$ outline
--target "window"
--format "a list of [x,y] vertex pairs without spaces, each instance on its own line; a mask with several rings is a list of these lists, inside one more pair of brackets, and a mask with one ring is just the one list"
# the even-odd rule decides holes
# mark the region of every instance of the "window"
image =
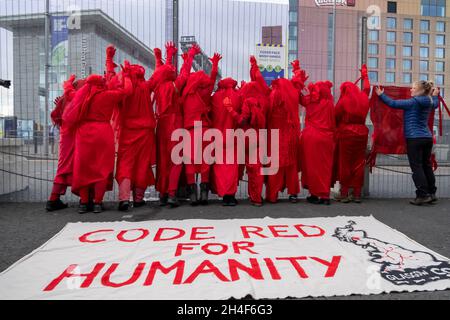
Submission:
[[444,17],[446,14],[446,0],[421,0],[421,14],[424,16],[440,17]]
[[394,45],[387,45],[386,48],[386,55],[389,56],[395,56],[396,54],[396,46]]
[[370,30],[368,36],[369,36],[369,40],[372,41],[379,41],[379,31],[377,30]]
[[444,59],[445,57],[445,49],[443,48],[436,48],[436,52],[435,57],[439,59]]
[[378,72],[374,71],[369,71],[369,79],[371,83],[377,83],[378,81]]
[[441,46],[445,46],[445,35],[436,35],[436,45]]
[[420,63],[420,71],[429,71],[429,62],[426,60],[420,60],[419,65]]
[[409,32],[406,32],[402,35],[404,35],[403,39],[404,43],[412,43],[413,41],[413,33]]
[[446,28],[446,25],[444,21],[438,21],[436,24],[436,31],[439,32],[445,32]]
[[290,53],[289,56],[289,62],[292,62],[296,60],[297,59],[297,55],[295,54]]
[[411,57],[412,55],[412,47],[410,46],[404,46],[403,49],[403,56],[407,57]]
[[369,44],[368,47],[368,53],[371,55],[378,55],[379,53],[379,49],[378,44]]
[[386,72],[386,83],[395,83],[395,73],[393,72]]
[[443,86],[444,84],[444,75],[438,74],[440,75],[436,75],[435,78],[435,84],[438,86]]
[[439,62],[436,62],[436,72],[445,72],[445,62],[441,61],[437,61]]
[[297,23],[298,21],[298,13],[294,11],[290,11],[289,14],[290,22],[293,23]]
[[428,74],[420,74],[419,76],[419,80],[428,81],[429,77]]
[[403,70],[408,71],[412,70],[412,60],[403,60]]
[[297,26],[291,26],[289,27],[290,37],[293,38],[297,38],[298,36],[298,30]]
[[428,20],[421,20],[420,25],[420,30],[423,31],[429,31],[430,29],[430,21]]
[[420,57],[423,58],[429,58],[429,48],[427,47],[420,47]]
[[404,84],[411,84],[412,82],[412,74],[410,73],[403,73],[403,79],[402,79]]
[[390,42],[396,42],[396,32],[392,31],[388,31],[387,34],[387,41]]
[[397,22],[396,18],[390,17],[388,17],[386,21],[387,23],[387,28],[390,29],[395,29],[396,27]]
[[388,13],[391,13],[396,14],[397,12],[397,2],[392,1],[388,1],[387,5],[387,9]]
[[412,30],[413,28],[413,19],[404,19],[404,23],[403,25],[405,30]]
[[379,68],[378,67],[378,58],[370,57],[372,58],[368,58],[368,68],[375,69]]
[[293,39],[290,39],[289,42],[289,51],[296,51],[297,49],[297,40]]
[[428,45],[429,43],[429,34],[420,34],[420,44],[424,44]]
[[394,59],[386,59],[386,69],[392,70],[396,68],[396,60]]

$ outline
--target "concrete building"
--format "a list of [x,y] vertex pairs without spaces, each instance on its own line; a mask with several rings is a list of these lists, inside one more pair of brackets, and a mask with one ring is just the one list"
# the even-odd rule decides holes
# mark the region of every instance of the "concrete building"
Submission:
[[[450,89],[450,81],[448,69],[450,62],[450,42],[447,38],[447,31],[450,26],[450,0],[400,0],[396,1],[374,0],[359,0],[357,1],[337,1],[336,78],[337,86],[348,80],[356,80],[358,76],[358,68],[363,62],[367,62],[372,82],[386,85],[409,86],[415,81],[421,79],[433,80],[439,86],[443,88],[443,95]],[[333,0],[299,0],[298,5],[298,37],[299,57],[303,66],[311,75],[311,80],[331,79],[332,25],[332,8]]]
[[[122,63],[124,59],[143,65],[147,70],[147,76],[153,71],[155,63],[153,51],[101,10],[81,11],[79,28],[71,28],[64,25],[67,30],[66,56],[58,64],[52,55],[50,70],[50,102],[62,93],[62,82],[74,73],[79,78],[83,78],[91,74],[104,74],[105,50],[110,43],[117,47],[116,61]],[[22,120],[30,120],[34,121],[38,130],[44,125],[44,112],[45,80],[45,14],[31,14],[0,17],[0,27],[8,30],[13,33],[14,74],[13,78],[14,88],[14,116]],[[51,17],[62,17],[63,15],[56,13]],[[50,110],[54,107],[51,103]]]

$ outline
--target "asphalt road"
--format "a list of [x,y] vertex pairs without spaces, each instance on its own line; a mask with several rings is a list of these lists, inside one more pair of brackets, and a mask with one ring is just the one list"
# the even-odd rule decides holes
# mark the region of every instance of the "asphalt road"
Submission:
[[[372,215],[382,222],[399,231],[432,250],[450,258],[450,200],[441,200],[438,205],[423,207],[413,207],[404,200],[369,200],[360,205],[354,204],[345,205],[335,203],[330,207],[310,205],[304,202],[294,205],[285,202],[275,205],[267,205],[261,208],[254,208],[245,202],[235,208],[223,208],[218,202],[206,207],[195,207],[185,206],[173,210],[160,208],[155,204],[149,204],[146,208],[137,209],[126,214],[115,211],[115,205],[109,204],[110,210],[98,215],[91,214],[83,216],[78,215],[75,207],[56,213],[46,213],[42,203],[0,203],[0,271],[4,271],[8,267],[46,242],[63,228],[69,222],[105,222],[122,220],[130,221],[202,219],[248,219],[269,217],[276,218],[301,218],[347,216],[367,216]],[[389,299],[393,300],[404,299],[429,299],[450,300],[450,291],[446,291],[427,293],[407,293],[372,296],[355,296],[335,299]]]

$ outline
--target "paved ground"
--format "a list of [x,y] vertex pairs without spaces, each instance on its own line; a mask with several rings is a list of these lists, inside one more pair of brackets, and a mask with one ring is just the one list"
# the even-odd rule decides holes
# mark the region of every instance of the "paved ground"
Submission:
[[[194,208],[186,206],[174,210],[162,209],[153,204],[129,213],[129,217],[124,218],[124,214],[114,211],[115,207],[110,205],[111,210],[99,215],[92,214],[84,216],[77,215],[75,206],[59,213],[48,213],[43,210],[44,204],[40,203],[31,204],[27,203],[0,203],[0,271],[5,270],[10,265],[40,246],[56,234],[69,222],[104,222],[121,220],[132,221],[161,220],[200,219],[245,219],[269,217],[276,218],[292,218],[333,217],[342,215],[355,216],[365,216],[372,215],[380,221],[401,232],[429,248],[445,256],[450,258],[450,200],[442,200],[438,205],[418,208],[411,206],[404,200],[370,200],[361,205],[353,204],[348,205],[334,204],[329,207],[317,207],[303,202],[297,205],[293,205],[285,202],[277,205],[267,205],[262,208],[255,208],[246,203],[234,208],[224,208],[218,203],[205,207]],[[433,299],[450,300],[450,291],[442,292],[402,294],[395,294],[364,297],[355,296],[350,299]]]

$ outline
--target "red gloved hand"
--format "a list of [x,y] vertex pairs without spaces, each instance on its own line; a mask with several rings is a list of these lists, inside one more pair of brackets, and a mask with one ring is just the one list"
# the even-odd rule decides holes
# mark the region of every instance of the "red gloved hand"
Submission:
[[73,85],[76,78],[77,77],[73,74],[72,74],[67,81],[65,81],[63,85],[64,91],[66,91],[74,88],[74,86]]
[[124,65],[121,65],[122,71],[124,77],[129,77],[130,75],[131,69],[131,65],[129,61],[127,60],[125,60],[124,63]]
[[106,54],[107,58],[112,60],[115,56],[116,52],[116,48],[112,45],[109,45],[106,50]]
[[189,56],[190,54],[193,58],[194,57],[202,52],[200,47],[196,44],[194,44],[189,50]]
[[291,64],[293,68],[293,70],[294,72],[301,69],[299,60],[296,60],[291,63]]
[[250,62],[252,66],[258,65],[257,64],[257,58],[256,60],[255,56],[252,55],[250,58]]
[[183,60],[183,62],[187,62],[189,58],[189,57],[188,53],[183,53],[181,56]]
[[367,79],[369,78],[368,73],[368,69],[366,64],[365,63],[362,67],[361,71],[360,69],[362,79],[365,80],[363,79]]
[[218,53],[215,53],[213,57],[208,59],[214,64],[212,65],[218,65],[221,60],[222,60],[222,56]]
[[167,42],[165,46],[166,50],[166,54],[169,56],[174,56],[178,51],[178,50],[173,42],[169,41],[170,42]]
[[162,53],[161,49],[157,48],[155,48],[154,51],[155,58],[158,60],[161,60],[162,58]]

